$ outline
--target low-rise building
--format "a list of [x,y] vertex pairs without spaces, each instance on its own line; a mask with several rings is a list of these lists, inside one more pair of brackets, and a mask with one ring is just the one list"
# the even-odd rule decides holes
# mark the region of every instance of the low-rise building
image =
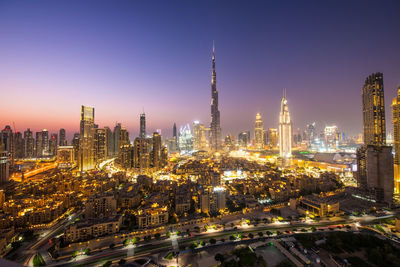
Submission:
[[137,216],[136,215],[138,227],[141,229],[145,228],[149,228],[166,224],[168,221],[169,214],[167,208],[167,206],[162,207],[158,207],[158,205],[153,205],[153,207],[145,209],[139,210]]
[[339,213],[339,201],[337,200],[335,195],[331,196],[324,196],[313,194],[312,195],[301,197],[298,200],[297,210],[303,214],[311,214],[315,216],[325,217],[325,216]]

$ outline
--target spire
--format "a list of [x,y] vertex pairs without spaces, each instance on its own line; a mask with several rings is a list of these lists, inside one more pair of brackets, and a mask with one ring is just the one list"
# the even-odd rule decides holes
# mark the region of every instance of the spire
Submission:
[[283,98],[286,99],[286,88],[283,88]]
[[212,52],[212,59],[215,60],[215,46],[214,41],[213,39]]

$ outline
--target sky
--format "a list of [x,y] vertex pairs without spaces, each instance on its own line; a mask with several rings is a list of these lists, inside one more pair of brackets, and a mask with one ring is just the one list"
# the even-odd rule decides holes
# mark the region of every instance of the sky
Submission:
[[28,127],[35,131],[45,128],[52,132],[65,127],[69,138],[79,130],[80,106],[86,105],[95,107],[95,120],[98,125],[113,127],[117,121],[128,129],[132,140],[139,133],[139,114],[144,111],[147,118],[147,133],[161,128],[163,136],[171,136],[174,121],[178,126],[198,120],[207,126],[210,122],[211,80],[211,60],[212,42],[215,42],[217,80],[222,133],[236,136],[240,131],[253,130],[256,112],[261,112],[265,128],[277,128],[282,90],[286,88],[289,108],[295,129],[304,129],[306,124],[315,121],[320,131],[325,125],[335,124],[349,136],[362,132],[361,89],[366,77],[375,72],[384,72],[384,78],[387,127],[391,130],[391,101],[400,82],[400,1],[151,1],[0,1],[0,127],[15,124],[15,130],[23,131]]

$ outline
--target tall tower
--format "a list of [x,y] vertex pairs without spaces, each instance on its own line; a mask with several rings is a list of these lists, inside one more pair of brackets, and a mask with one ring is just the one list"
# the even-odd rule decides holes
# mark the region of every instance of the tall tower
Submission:
[[67,144],[66,136],[66,132],[65,129],[61,128],[59,131],[59,146],[66,146]]
[[212,65],[212,69],[211,90],[211,115],[210,138],[210,146],[212,151],[217,151],[221,149],[221,137],[220,116],[220,112],[218,108],[218,93],[216,83],[215,59],[215,50],[214,45],[213,43]]
[[362,101],[363,119],[364,141],[364,145],[385,145],[386,143],[385,111],[384,106],[384,95],[383,78],[383,74],[378,72],[371,75],[366,78],[365,83],[362,90]]
[[262,118],[260,113],[257,113],[256,116],[255,126],[254,130],[255,142],[255,149],[260,150],[262,150],[264,147],[264,131]]
[[143,114],[140,114],[140,138],[145,138],[146,136],[146,122],[145,113],[141,113]]
[[392,115],[393,123],[394,153],[394,191],[396,194],[400,194],[400,85],[397,89],[397,95],[394,99],[393,97],[392,106]]
[[82,106],[81,109],[80,133],[79,146],[79,170],[84,171],[92,169],[95,167],[94,155],[95,150],[94,141],[95,132],[94,121],[94,108]]
[[291,157],[292,145],[292,125],[286,97],[286,89],[284,89],[283,97],[281,101],[281,107],[279,121],[279,135],[280,157],[282,158],[287,158]]

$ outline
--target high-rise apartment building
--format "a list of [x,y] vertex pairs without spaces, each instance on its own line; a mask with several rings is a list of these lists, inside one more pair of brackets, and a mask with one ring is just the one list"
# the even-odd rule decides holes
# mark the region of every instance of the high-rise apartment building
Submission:
[[215,59],[215,52],[214,45],[213,43],[212,64],[212,68],[211,91],[211,114],[210,137],[210,147],[212,151],[219,151],[221,148],[221,137],[220,116],[220,112],[218,106],[218,92],[216,84],[216,80]]
[[140,114],[140,132],[139,137],[142,138],[146,138],[146,120],[145,113],[141,113],[143,114]]
[[98,128],[96,129],[95,130],[95,136],[94,140],[95,152],[95,162],[98,163],[106,159],[108,155],[107,130],[104,128]]
[[43,137],[42,132],[36,132],[35,135],[36,135],[35,142],[35,155],[38,159],[39,158],[43,156]]
[[33,133],[29,128],[25,131],[24,132],[24,157],[27,158],[31,158],[35,156],[34,153],[34,142]]
[[122,128],[120,123],[117,123],[115,127],[114,128],[113,137],[114,143],[113,141],[114,146],[113,150],[114,154],[114,156],[118,156],[119,155],[120,145],[120,136],[121,128]]
[[376,73],[368,76],[362,89],[362,101],[364,140],[364,145],[357,150],[357,182],[363,193],[377,201],[386,203],[390,205],[392,202],[394,187],[394,172],[392,150],[391,146],[386,146],[386,136],[385,113],[384,102],[383,77],[383,73]]
[[187,125],[180,127],[179,136],[179,148],[182,154],[186,153],[191,152],[193,149],[193,137],[189,124],[185,124]]
[[41,133],[42,135],[42,156],[48,156],[50,154],[49,139],[49,134],[47,129],[43,129]]
[[282,99],[281,102],[281,107],[279,121],[279,139],[280,157],[283,158],[287,158],[291,157],[292,147],[292,124],[286,98],[286,90],[284,90],[284,94]]
[[383,73],[376,73],[371,75],[366,78],[365,83],[362,90],[363,120],[364,141],[364,145],[386,145],[386,123],[385,118],[384,99]]
[[81,109],[80,133],[79,146],[79,171],[85,171],[93,169],[95,166],[94,156],[95,152],[94,141],[95,130],[94,123],[94,108],[90,107],[82,106]]
[[278,143],[279,139],[278,129],[274,128],[269,128],[268,131],[268,143],[271,148],[277,148]]
[[51,134],[49,141],[49,155],[54,156],[58,155],[57,154],[58,139],[58,135],[56,133],[52,133],[54,134]]
[[106,133],[107,145],[107,157],[112,157],[114,154],[114,142],[112,130],[108,127],[104,127]]
[[394,191],[396,194],[400,194],[400,85],[397,89],[397,96],[393,98],[392,104],[392,108],[393,130],[393,137],[394,141],[393,145],[394,149]]
[[72,138],[72,143],[74,154],[74,158],[77,162],[79,159],[79,154],[80,144],[79,146],[80,141],[80,137],[79,133],[74,133],[73,140]]
[[13,132],[10,126],[8,124],[1,132],[0,136],[1,138],[1,142],[3,145],[3,151],[5,151],[9,158],[9,163],[10,167],[12,167],[14,162],[15,154],[15,144],[14,139]]
[[66,132],[65,129],[61,128],[59,131],[59,146],[67,146]]
[[3,149],[4,145],[0,143],[0,185],[2,185],[8,182],[9,178],[9,161],[8,152],[4,150]]
[[264,130],[262,118],[260,113],[257,113],[256,116],[255,124],[254,129],[254,147],[256,150],[260,150],[264,149]]
[[153,147],[151,155],[152,159],[152,166],[155,168],[160,168],[161,166],[161,155],[162,143],[161,136],[159,133],[155,132],[153,133],[152,142],[152,147]]
[[151,139],[143,138],[139,137],[135,139],[134,144],[134,152],[133,165],[138,171],[139,169],[140,174],[145,174],[145,173],[150,167],[150,157]]

